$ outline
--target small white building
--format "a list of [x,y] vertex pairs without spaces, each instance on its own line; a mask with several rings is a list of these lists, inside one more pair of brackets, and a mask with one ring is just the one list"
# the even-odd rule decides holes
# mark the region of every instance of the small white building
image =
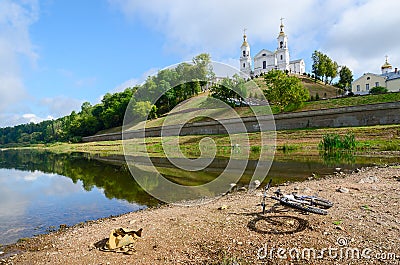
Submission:
[[265,73],[273,69],[284,71],[295,74],[303,74],[305,71],[305,63],[303,59],[293,60],[295,61],[290,61],[290,57],[288,45],[288,38],[284,31],[284,26],[282,21],[280,27],[280,32],[277,39],[277,43],[278,45],[276,51],[270,51],[266,49],[263,49],[257,53],[254,57],[254,70],[252,64],[252,59],[250,53],[250,46],[247,40],[247,36],[248,35],[244,34],[243,39],[244,39],[243,43],[241,47],[240,66],[240,70],[249,76],[258,76],[262,73]]
[[370,90],[374,87],[378,87],[379,86],[387,88],[389,92],[400,92],[400,74],[397,68],[392,72],[392,65],[388,63],[387,56],[386,61],[381,67],[381,74],[367,73],[364,74],[360,77],[352,82],[352,93],[361,95],[368,94]]

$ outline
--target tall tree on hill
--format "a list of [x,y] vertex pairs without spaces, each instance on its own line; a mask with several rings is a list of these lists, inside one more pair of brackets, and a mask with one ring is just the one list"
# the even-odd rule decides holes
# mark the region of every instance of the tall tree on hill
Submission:
[[332,59],[327,56],[326,57],[326,75],[325,82],[327,85],[327,78],[329,77],[330,79],[329,84],[332,84],[332,80],[337,77],[338,73],[338,66],[337,62],[332,60]]
[[333,79],[337,77],[338,71],[338,66],[337,62],[334,61],[328,56],[319,51],[314,51],[312,55],[313,64],[312,65],[312,71],[314,75],[316,80],[321,78],[325,80],[325,84],[329,83],[328,82],[328,78],[330,78],[329,84],[330,83],[331,84]]
[[325,75],[326,71],[326,65],[323,54],[320,52],[315,50],[312,55],[312,59],[313,63],[312,66],[312,73],[314,74],[315,80],[315,81],[321,77],[322,77]]
[[352,81],[353,83],[353,75],[351,70],[346,66],[342,66],[339,72],[339,76],[338,87],[345,90],[345,89],[349,89],[351,86]]
[[210,90],[211,96],[224,102],[233,107],[240,105],[241,107],[244,103],[245,99],[247,96],[247,91],[245,85],[245,80],[241,77],[236,74],[231,78],[226,78],[222,79],[219,83],[212,86]]
[[299,78],[292,76],[288,76],[281,71],[277,70],[272,70],[265,74],[264,78],[266,83],[267,88],[263,91],[267,100],[277,106],[281,112],[287,107],[291,107],[294,109],[298,108],[306,101],[310,98],[308,90],[304,87]]

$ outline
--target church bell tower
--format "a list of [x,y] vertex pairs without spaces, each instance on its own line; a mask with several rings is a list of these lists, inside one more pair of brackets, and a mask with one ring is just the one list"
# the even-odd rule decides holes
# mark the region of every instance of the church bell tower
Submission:
[[250,76],[251,72],[251,64],[250,47],[247,41],[247,36],[245,31],[244,29],[243,42],[243,43],[241,47],[240,66],[240,70],[246,74]]
[[289,70],[289,64],[290,60],[288,46],[288,41],[287,36],[284,31],[283,18],[281,18],[280,32],[277,39],[278,41],[278,47],[276,53],[277,69],[282,71]]

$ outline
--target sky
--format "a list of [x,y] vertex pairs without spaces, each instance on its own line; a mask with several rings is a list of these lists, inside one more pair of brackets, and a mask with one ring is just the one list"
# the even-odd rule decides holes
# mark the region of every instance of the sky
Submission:
[[99,103],[104,93],[120,91],[129,86],[140,83],[160,69],[188,60],[201,53],[210,53],[212,60],[239,67],[240,47],[242,43],[243,29],[246,28],[252,56],[262,49],[275,50],[277,46],[276,39],[279,33],[280,17],[284,19],[291,59],[305,59],[307,72],[311,71],[311,55],[314,50],[322,51],[341,65],[346,65],[353,71],[355,79],[365,72],[379,73],[387,55],[394,68],[400,66],[400,21],[400,1],[390,0],[282,0],[278,1],[264,0],[239,1],[235,0],[168,0],[84,0],[0,0],[0,127],[12,126],[18,124],[56,118],[70,114],[72,110],[79,111],[82,103],[87,101],[93,104]]

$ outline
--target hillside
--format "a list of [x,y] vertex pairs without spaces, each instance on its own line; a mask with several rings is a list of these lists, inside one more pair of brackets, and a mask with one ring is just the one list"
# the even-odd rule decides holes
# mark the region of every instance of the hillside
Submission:
[[[148,128],[165,125],[182,124],[182,123],[207,120],[206,116],[211,116],[217,119],[227,119],[237,117],[236,115],[243,117],[258,115],[276,114],[280,112],[276,107],[272,106],[268,108],[264,106],[240,107],[236,107],[234,112],[227,109],[216,106],[208,101],[208,93],[203,93],[189,99],[184,104],[180,104],[173,109],[170,113],[165,114],[157,119],[147,121],[145,126]],[[337,97],[337,88],[330,85],[326,85],[320,81],[316,82],[312,79],[304,76],[300,76],[301,81],[313,97],[318,93],[320,100],[305,102],[302,107],[293,111],[302,111],[352,106],[400,101],[400,93],[391,93],[376,95],[369,95],[349,97]],[[266,88],[263,77],[259,77],[250,82],[247,83],[247,93],[250,98],[258,98],[259,91]],[[121,132],[122,126],[100,131],[96,135],[119,132]],[[124,128],[127,130],[133,130],[143,128],[143,123],[141,123]],[[190,117],[197,117],[191,120]]]
[[[323,82],[319,81],[315,82],[315,80],[305,76],[298,76],[301,80],[303,84],[309,91],[311,96],[315,97],[317,93],[321,99],[324,98],[333,98],[338,96],[337,92],[338,88],[335,87],[330,85],[325,85]],[[265,82],[263,78],[264,77],[259,77],[252,80],[257,84],[257,86],[261,89],[265,89]]]
[[[180,124],[187,121],[189,116],[192,117],[198,117],[195,121],[205,120],[200,117],[213,114],[213,118],[220,119],[234,118],[234,113],[242,117],[254,116],[254,112],[258,115],[266,115],[270,113],[270,111],[275,114],[279,113],[278,109],[273,107],[269,108],[263,106],[243,107],[234,108],[236,113],[220,108],[207,108],[207,104],[204,103],[207,101],[207,96],[203,94],[202,96],[195,97],[191,99],[191,103],[183,106],[179,106],[169,114],[154,120],[147,121],[146,126],[147,128],[152,127],[162,126],[168,115],[168,120],[165,125]],[[374,104],[400,101],[400,93],[386,93],[388,94],[371,95],[348,97],[334,98],[323,100],[305,102],[303,106],[295,111],[301,111],[336,108],[369,104]],[[121,132],[122,126],[110,129],[101,131],[97,133],[97,135],[110,133]],[[130,127],[129,130],[141,128],[144,124],[138,124],[138,125]]]

